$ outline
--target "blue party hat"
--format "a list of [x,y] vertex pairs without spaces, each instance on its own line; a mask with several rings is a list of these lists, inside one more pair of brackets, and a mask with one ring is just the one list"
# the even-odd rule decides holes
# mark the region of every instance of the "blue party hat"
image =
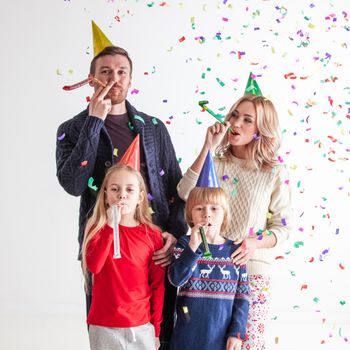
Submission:
[[218,178],[211,153],[209,150],[202,169],[197,182],[196,187],[205,187],[216,188],[220,187],[219,183]]

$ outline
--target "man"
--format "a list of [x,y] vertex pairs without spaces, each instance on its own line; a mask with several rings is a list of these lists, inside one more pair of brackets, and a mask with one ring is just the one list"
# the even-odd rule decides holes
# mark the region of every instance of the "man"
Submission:
[[[187,226],[184,221],[183,208],[184,203],[178,197],[176,187],[182,175],[169,134],[164,124],[159,120],[137,110],[125,99],[131,84],[132,72],[132,62],[128,54],[124,49],[114,46],[108,46],[95,56],[91,63],[89,76],[91,85],[95,91],[92,97],[88,108],[73,118],[63,123],[58,129],[56,155],[58,179],[63,188],[69,193],[76,196],[80,196],[79,241],[80,250],[83,241],[85,225],[94,205],[98,189],[101,185],[106,169],[119,160],[134,138],[136,134],[140,134],[141,154],[141,170],[148,186],[150,203],[152,207],[154,223],[161,227],[164,231],[163,236],[165,243],[164,248],[154,253],[154,259],[157,264],[169,265],[171,253],[177,238],[187,232]],[[160,339],[162,344],[161,349],[166,349],[172,332],[174,308],[176,289],[170,286],[166,278],[166,287],[162,327]],[[91,297],[87,291],[87,309],[89,309]]]

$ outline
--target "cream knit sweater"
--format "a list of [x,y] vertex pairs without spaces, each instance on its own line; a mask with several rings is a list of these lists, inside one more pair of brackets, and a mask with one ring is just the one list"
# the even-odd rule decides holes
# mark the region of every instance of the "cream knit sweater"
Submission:
[[[270,171],[259,171],[246,168],[246,161],[232,156],[229,158],[215,158],[214,160],[221,187],[224,189],[229,196],[232,219],[229,230],[225,235],[226,238],[233,240],[241,240],[249,236],[255,235],[260,230],[269,230],[275,235],[277,242],[275,248],[263,249],[257,249],[248,263],[247,267],[249,274],[254,275],[258,274],[265,275],[269,275],[269,271],[270,265],[278,254],[277,247],[279,245],[288,239],[292,226],[291,192],[287,172],[283,166],[278,166]],[[179,183],[177,188],[179,196],[186,201],[191,190],[196,184],[199,174],[194,172],[189,168]]]

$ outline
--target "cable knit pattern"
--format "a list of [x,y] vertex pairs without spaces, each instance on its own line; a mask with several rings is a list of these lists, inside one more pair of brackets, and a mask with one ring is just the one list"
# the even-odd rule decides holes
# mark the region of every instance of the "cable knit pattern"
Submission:
[[[86,109],[73,118],[60,125],[57,132],[56,159],[58,179],[63,188],[69,193],[75,196],[81,196],[80,204],[79,231],[78,241],[81,249],[86,221],[91,214],[96,198],[97,192],[88,187],[89,178],[93,179],[93,186],[100,188],[106,171],[113,163],[113,146],[102,119],[88,115],[88,110]],[[187,226],[184,220],[183,213],[184,204],[177,194],[176,186],[181,177],[181,172],[169,134],[164,124],[158,119],[138,111],[126,100],[126,106],[132,130],[140,134],[141,152],[143,152],[146,163],[148,189],[152,196],[151,204],[154,212],[153,219],[155,223],[163,229],[171,233],[177,238],[187,232]]]
[[[289,236],[292,226],[291,190],[289,185],[287,172],[283,166],[278,166],[269,171],[261,171],[249,169],[246,165],[246,161],[233,157],[228,158],[214,158],[214,160],[221,186],[229,196],[232,219],[226,238],[234,240],[243,239],[249,235],[255,234],[259,231],[269,230],[276,236],[277,242],[276,246],[284,242]],[[249,274],[268,274],[269,267],[276,254],[276,248],[260,249],[256,250],[252,258],[247,265]],[[178,190],[179,196],[186,201],[190,191],[196,184],[199,175],[189,168],[178,185]]]

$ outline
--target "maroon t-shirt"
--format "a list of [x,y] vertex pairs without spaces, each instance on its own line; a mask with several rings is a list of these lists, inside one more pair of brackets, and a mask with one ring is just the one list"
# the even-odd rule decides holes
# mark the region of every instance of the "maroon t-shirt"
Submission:
[[[113,154],[114,164],[116,164],[122,157],[136,136],[134,132],[130,129],[129,124],[129,118],[127,113],[119,115],[111,115],[109,114],[105,120],[105,126],[110,137],[113,145],[114,150]],[[144,177],[146,173],[145,170],[145,164],[143,152],[142,147],[140,147],[140,162],[141,172]],[[147,179],[146,177],[143,178]]]

